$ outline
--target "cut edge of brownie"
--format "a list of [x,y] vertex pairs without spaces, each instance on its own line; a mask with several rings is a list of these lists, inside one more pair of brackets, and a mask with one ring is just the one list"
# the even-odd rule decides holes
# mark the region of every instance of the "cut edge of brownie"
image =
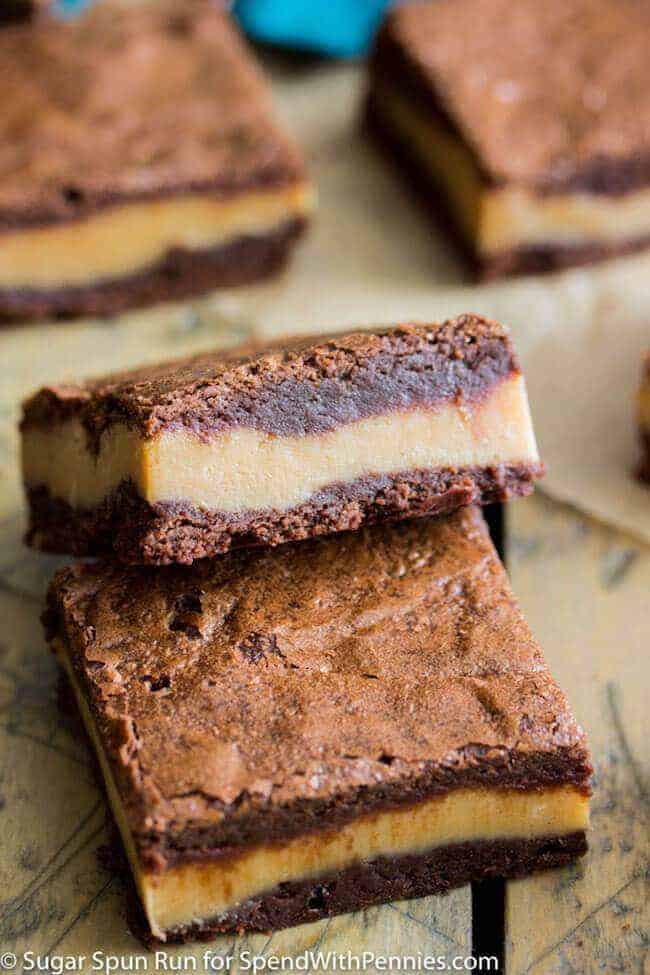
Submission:
[[394,35],[394,26],[399,12],[389,12],[377,34],[368,62],[369,82],[366,105],[375,103],[376,88],[386,84],[405,94],[413,105],[423,111],[448,133],[465,147],[479,176],[486,187],[495,186],[495,182],[472,147],[465,139],[447,109],[444,98],[423,72],[416,59],[412,58]]
[[[495,877],[514,879],[568,864],[587,853],[586,834],[581,831],[570,834],[525,840],[495,840],[440,846],[424,854],[390,858],[382,857],[359,863],[342,871],[286,883],[248,901],[214,919],[168,931],[164,943],[180,943],[195,940],[210,940],[219,934],[276,930],[370,907],[377,904],[446,893],[467,883]],[[135,934],[148,946],[153,947],[163,942],[151,934],[133,889],[131,891],[131,923]]]

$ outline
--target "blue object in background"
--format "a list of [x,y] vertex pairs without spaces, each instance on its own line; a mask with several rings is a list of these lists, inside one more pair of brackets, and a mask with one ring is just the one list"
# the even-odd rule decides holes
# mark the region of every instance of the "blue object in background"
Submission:
[[365,54],[381,21],[384,10],[389,6],[390,0],[235,0],[234,13],[246,33],[256,40],[277,45],[316,52],[335,57],[350,58]]
[[57,0],[54,6],[55,12],[63,16],[73,16],[89,6],[92,0]]
[[[285,47],[311,51],[333,57],[352,58],[366,54],[386,9],[392,0],[235,0],[232,10],[246,33],[256,40]],[[73,16],[91,5],[92,0],[55,0],[54,9],[61,16]]]

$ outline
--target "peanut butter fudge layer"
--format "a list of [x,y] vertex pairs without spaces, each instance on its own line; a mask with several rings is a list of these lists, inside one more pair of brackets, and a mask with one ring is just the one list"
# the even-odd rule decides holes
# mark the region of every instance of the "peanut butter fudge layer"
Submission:
[[638,470],[638,475],[641,480],[650,483],[650,352],[648,352],[644,359],[641,383],[638,396],[637,415],[642,454]]
[[224,552],[233,545],[274,544],[358,527],[364,522],[447,512],[463,504],[494,501],[528,493],[541,470],[522,375],[505,328],[469,314],[443,324],[406,325],[333,337],[292,340],[263,350],[253,347],[210,354],[75,386],[46,387],[25,403],[22,427],[24,476],[31,508],[29,543],[50,550],[89,554],[115,550],[124,561],[153,563],[186,562]]
[[590,766],[585,741],[518,608],[478,508],[469,507],[441,519],[423,519],[283,547],[241,551],[188,568],[121,567],[114,562],[75,566],[59,572],[50,589],[46,625],[52,645],[71,681],[101,766],[152,939],[181,940],[248,928],[264,930],[299,923],[383,901],[435,893],[489,875],[515,876],[568,862],[586,850]]
[[440,211],[475,267],[486,276],[549,270],[644,248],[650,245],[650,86],[647,82],[647,53],[650,36],[650,7],[635,0],[524,0],[514,5],[508,0],[444,0],[399,4],[391,11],[379,35],[370,66],[369,123],[391,156],[407,170],[434,209]]
[[210,0],[188,0],[181,9],[171,0],[134,6],[105,1],[83,16],[67,22],[42,21],[0,33],[0,81],[7,96],[0,120],[0,317],[114,313],[135,305],[182,297],[218,286],[251,281],[279,268],[304,225],[313,196],[298,152],[274,119],[267,88],[232,22]]

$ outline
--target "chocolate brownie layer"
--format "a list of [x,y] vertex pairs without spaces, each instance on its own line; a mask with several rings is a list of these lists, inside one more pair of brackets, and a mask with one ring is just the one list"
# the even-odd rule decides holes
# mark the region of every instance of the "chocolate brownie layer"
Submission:
[[642,453],[642,457],[638,467],[637,472],[639,479],[650,484],[650,432],[642,431],[640,435]]
[[478,503],[485,505],[531,494],[535,479],[543,473],[542,465],[503,466],[483,469],[440,470],[434,473],[415,471],[386,476],[369,476],[350,484],[333,486],[316,494],[310,501],[287,511],[274,510],[246,512],[240,515],[198,509],[181,503],[148,505],[128,483],[97,508],[80,512],[42,488],[29,489],[30,525],[26,542],[45,551],[68,552],[77,556],[116,553],[125,563],[150,564],[190,563],[194,560],[241,547],[278,544],[341,531],[360,529],[361,525],[405,518],[446,514],[463,505]]
[[0,25],[18,22],[29,19],[35,15],[38,11],[39,7],[44,5],[30,0],[0,0]]
[[624,257],[647,250],[650,246],[650,233],[648,236],[621,242],[613,245],[589,244],[578,246],[565,246],[549,244],[545,246],[525,247],[502,253],[495,257],[484,260],[478,267],[478,272],[483,279],[488,280],[511,275],[538,274],[564,270],[573,267],[588,266],[606,260]]
[[650,352],[645,352],[642,363],[642,373],[637,400],[637,419],[639,438],[641,450],[641,458],[636,472],[639,479],[650,484]]
[[224,198],[236,196],[247,189],[286,186],[304,179],[304,168],[298,151],[272,116],[268,90],[235,24],[211,0],[186,0],[180,13],[174,0],[154,4],[102,3],[77,18],[7,31],[0,36],[0,54],[4,90],[11,93],[0,123],[0,229],[23,228],[81,219],[117,203],[142,201],[201,191]]
[[287,261],[292,244],[300,237],[306,225],[305,220],[292,220],[280,229],[274,230],[263,237],[246,237],[209,250],[172,250],[154,267],[120,278],[99,282],[88,287],[66,287],[50,290],[28,290],[0,291],[0,322],[47,317],[60,319],[82,316],[107,316],[119,314],[131,308],[178,300],[215,289],[254,282],[278,271]]
[[[396,858],[379,858],[370,862],[357,864],[344,871],[300,882],[287,883],[246,903],[220,918],[170,931],[166,940],[170,943],[212,939],[222,933],[239,933],[242,929],[264,931],[280,929],[366,908],[377,904],[445,893],[466,883],[493,877],[518,878],[539,871],[564,866],[586,853],[587,847],[584,831],[565,836],[525,840],[488,841],[445,846],[426,854]],[[150,947],[158,944],[140,917],[135,920],[134,930]]]

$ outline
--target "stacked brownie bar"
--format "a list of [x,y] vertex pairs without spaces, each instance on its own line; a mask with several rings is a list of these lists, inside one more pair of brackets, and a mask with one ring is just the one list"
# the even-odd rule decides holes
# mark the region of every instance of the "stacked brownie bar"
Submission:
[[136,306],[186,297],[216,288],[255,281],[281,268],[308,219],[313,195],[299,151],[275,119],[267,87],[239,33],[219,3],[203,0],[136,4],[107,0],[69,22],[45,17],[0,31],[0,60],[4,108],[0,116],[0,321],[43,316],[108,315]]
[[477,505],[528,493],[541,472],[522,375],[505,328],[468,314],[443,324],[412,324],[218,353],[84,383],[43,389],[26,402],[22,427],[24,468],[31,513],[28,541],[46,549],[103,556],[100,561],[67,567],[52,580],[44,619],[50,643],[68,677],[96,753],[139,897],[142,933],[147,942],[207,938],[218,932],[278,928],[398,898],[427,895],[488,876],[512,877],[568,862],[586,850],[590,765],[584,737],[520,612]]

